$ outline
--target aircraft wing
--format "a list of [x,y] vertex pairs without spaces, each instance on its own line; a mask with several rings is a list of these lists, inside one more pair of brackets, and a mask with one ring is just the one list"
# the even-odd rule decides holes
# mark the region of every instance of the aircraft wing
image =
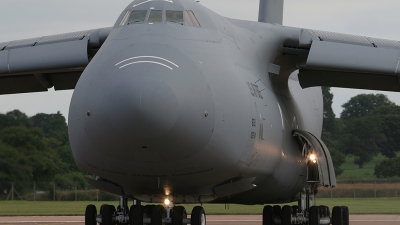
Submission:
[[111,31],[111,28],[103,28],[62,34],[8,42],[0,43],[0,94],[8,94],[46,91],[53,87],[57,90],[73,89],[84,69],[106,39]]
[[303,88],[318,86],[338,87],[364,89],[390,91],[400,92],[400,42],[398,41],[352,35],[308,29],[302,29],[297,31],[286,41],[283,52],[287,54],[296,55],[297,67],[299,70],[299,79],[300,83]]

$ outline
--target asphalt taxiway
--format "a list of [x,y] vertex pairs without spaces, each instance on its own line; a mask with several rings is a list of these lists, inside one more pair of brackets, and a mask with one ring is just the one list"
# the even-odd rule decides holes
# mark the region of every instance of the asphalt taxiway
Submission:
[[[40,216],[31,216],[27,217],[0,217],[0,225],[68,225],[84,225],[84,217],[80,216],[48,216],[44,217]],[[207,224],[210,225],[258,225],[262,224],[261,219],[262,219],[262,215],[207,215]],[[350,225],[368,225],[372,224],[387,225],[400,225],[400,212],[399,215],[350,215]]]

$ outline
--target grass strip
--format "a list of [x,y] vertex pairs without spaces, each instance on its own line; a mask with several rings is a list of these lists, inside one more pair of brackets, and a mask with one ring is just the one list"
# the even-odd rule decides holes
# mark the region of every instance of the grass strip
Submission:
[[[119,202],[91,202],[87,201],[69,202],[62,202],[58,201],[54,202],[28,201],[0,201],[0,216],[83,216],[87,204],[94,204],[99,209],[102,204],[110,204],[117,205]],[[341,199],[337,198],[333,199],[329,199],[317,199],[317,205],[327,205],[331,209],[335,206],[345,205],[349,207],[351,214],[400,214],[400,198],[371,198],[353,199],[349,198]],[[259,205],[249,206],[243,205],[229,204],[227,208],[224,204],[204,204],[203,206],[207,214],[219,214],[223,215],[246,214],[261,214],[262,212],[263,206]],[[183,205],[189,214],[195,205],[188,205]],[[293,205],[294,203],[287,205]]]

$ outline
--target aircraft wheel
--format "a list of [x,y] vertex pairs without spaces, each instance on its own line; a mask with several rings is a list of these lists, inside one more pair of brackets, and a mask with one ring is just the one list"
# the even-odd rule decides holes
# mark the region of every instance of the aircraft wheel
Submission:
[[162,221],[166,218],[166,212],[164,207],[160,205],[158,205],[153,208],[151,220],[151,225],[163,225],[166,223]]
[[273,207],[269,205],[268,205],[264,207],[263,212],[263,225],[274,225],[274,218],[273,211]]
[[277,205],[275,205],[273,206],[273,210],[274,220],[275,218],[280,219],[281,211],[281,206]]
[[86,207],[85,216],[85,225],[96,225],[97,221],[96,222],[97,211],[96,207],[93,205],[89,205]]
[[334,206],[336,207],[333,207],[332,214],[332,225],[344,225],[343,222],[342,208],[338,206]]
[[281,211],[281,224],[284,225],[291,225],[292,208],[291,206],[286,205],[284,206],[283,207]]
[[111,205],[103,205],[102,208],[102,225],[113,225],[113,223],[112,218],[115,211],[115,207]]
[[183,223],[183,219],[187,219],[187,214],[185,208],[182,206],[177,206],[173,208],[172,213],[172,217],[171,215],[172,221],[172,225],[186,225],[186,223]]
[[343,225],[349,225],[349,208],[347,206],[343,206],[341,207],[342,211],[342,221]]
[[144,218],[147,218],[147,214],[145,211],[145,207],[141,205],[132,205],[130,209],[129,215],[130,221],[130,225],[142,225],[144,224],[143,221]]
[[309,217],[309,225],[320,225],[320,210],[319,208],[321,207],[316,206],[312,206],[311,208],[310,206]]
[[276,214],[280,215],[281,211],[281,206],[277,205],[274,205],[273,207],[273,211],[276,216]]
[[105,204],[103,204],[102,206],[101,204],[100,211],[100,215],[104,214],[103,213],[103,211]]
[[147,214],[147,218],[151,218],[153,210],[156,206],[154,205],[146,205],[145,208],[145,210]]
[[206,225],[206,215],[203,207],[199,206],[197,206],[193,208],[191,215],[191,225]]

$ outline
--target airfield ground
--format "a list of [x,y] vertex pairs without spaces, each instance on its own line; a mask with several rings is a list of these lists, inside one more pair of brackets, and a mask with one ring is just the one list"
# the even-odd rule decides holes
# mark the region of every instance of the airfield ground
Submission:
[[[51,217],[0,217],[0,225],[84,225],[84,216],[53,216]],[[208,215],[207,218],[207,224],[210,225],[258,225],[262,224],[261,221],[261,215]],[[350,215],[350,225],[368,225],[372,224],[387,225],[400,225],[400,215]]]
[[[99,209],[102,204],[112,204],[116,205],[117,201],[107,202],[102,202],[90,201],[84,202],[76,201],[52,201],[48,202],[32,201],[0,201],[0,216],[83,216],[87,204],[94,204]],[[400,198],[347,198],[335,198],[331,199],[327,198],[317,198],[317,205],[328,205],[331,209],[335,206],[345,205],[349,207],[351,214],[385,214],[400,215]],[[214,214],[221,215],[229,214],[230,215],[254,215],[261,214],[263,209],[261,205],[248,206],[231,204],[226,206],[223,204],[204,204],[203,206],[208,215]],[[189,214],[194,206],[195,205],[184,205]]]

